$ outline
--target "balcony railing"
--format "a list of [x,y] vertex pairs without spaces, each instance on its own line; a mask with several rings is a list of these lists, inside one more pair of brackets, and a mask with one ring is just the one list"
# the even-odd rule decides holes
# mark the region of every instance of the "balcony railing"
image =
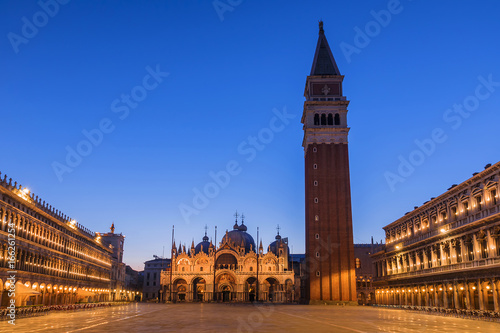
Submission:
[[495,257],[493,258],[487,258],[466,262],[458,263],[436,267],[435,267],[408,272],[389,274],[385,276],[381,277],[375,277],[373,281],[387,280],[407,278],[433,274],[467,270],[467,269],[480,268],[488,268],[488,266],[498,266],[500,269],[500,257]]

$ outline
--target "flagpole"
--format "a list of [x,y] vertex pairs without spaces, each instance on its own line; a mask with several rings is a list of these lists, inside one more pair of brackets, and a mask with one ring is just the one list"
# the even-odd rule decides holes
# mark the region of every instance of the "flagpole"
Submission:
[[257,268],[256,273],[257,271],[256,289],[256,302],[260,301],[259,300],[259,262],[260,252],[259,242],[259,227],[257,227],[257,246],[256,244],[257,250]]
[[174,237],[174,224],[172,227],[172,231],[171,250],[171,255],[170,274],[170,294],[169,299],[171,303],[172,301],[172,287],[173,289],[172,282],[173,264],[173,259],[174,261],[173,255]]
[[214,258],[213,277],[213,301],[216,301],[215,285],[216,273],[216,262],[217,256],[216,258],[217,246],[217,226],[215,226],[215,235],[214,254]]

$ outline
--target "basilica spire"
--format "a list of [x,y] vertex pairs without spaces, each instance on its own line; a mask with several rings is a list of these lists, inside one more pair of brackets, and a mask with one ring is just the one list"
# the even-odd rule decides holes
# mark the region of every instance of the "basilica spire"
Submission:
[[313,63],[310,76],[329,75],[340,75],[340,72],[338,68],[324,33],[323,25],[323,21],[319,21],[319,35],[315,53]]

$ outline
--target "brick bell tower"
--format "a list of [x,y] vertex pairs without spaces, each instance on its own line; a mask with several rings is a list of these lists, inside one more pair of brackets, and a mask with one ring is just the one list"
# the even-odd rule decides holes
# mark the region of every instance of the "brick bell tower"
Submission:
[[304,132],[303,146],[305,151],[305,202],[306,268],[307,276],[305,290],[305,299],[310,303],[347,303],[356,301],[356,287],[352,223],[348,146],[347,107],[349,103],[342,94],[342,82],[344,77],[340,73],[325,36],[321,20],[319,26],[319,36],[310,75],[307,77],[304,95],[305,99],[302,120]]

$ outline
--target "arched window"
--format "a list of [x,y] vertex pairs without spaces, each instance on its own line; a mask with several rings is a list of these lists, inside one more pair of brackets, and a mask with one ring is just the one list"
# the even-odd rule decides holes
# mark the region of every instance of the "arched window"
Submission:
[[327,115],[323,114],[321,116],[321,125],[326,125],[326,116]]
[[328,114],[328,125],[333,125],[333,118],[332,114]]
[[249,271],[253,271],[253,267],[251,267],[250,266]]
[[338,113],[336,114],[335,115],[335,119],[334,124],[336,125],[340,125],[340,117]]
[[315,114],[314,117],[314,125],[318,125],[320,124],[319,119],[319,114]]
[[361,266],[361,262],[359,258],[356,258],[355,261],[355,268],[360,268]]

